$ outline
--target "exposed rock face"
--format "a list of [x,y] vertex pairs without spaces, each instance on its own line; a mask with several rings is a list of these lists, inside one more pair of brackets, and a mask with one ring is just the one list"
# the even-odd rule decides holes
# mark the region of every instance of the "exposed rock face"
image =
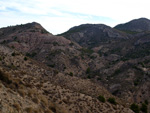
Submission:
[[145,18],[139,18],[141,19],[136,19],[131,21],[124,24],[120,24],[114,27],[116,29],[126,31],[133,31],[137,32],[150,31],[150,20]]

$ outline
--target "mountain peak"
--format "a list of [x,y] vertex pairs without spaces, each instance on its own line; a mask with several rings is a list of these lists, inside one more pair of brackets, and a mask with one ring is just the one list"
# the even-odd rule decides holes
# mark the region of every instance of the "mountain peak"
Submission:
[[146,18],[138,18],[140,19],[135,19],[123,24],[120,24],[114,27],[116,29],[124,31],[133,31],[137,32],[150,31],[150,20]]
[[90,47],[97,46],[101,43],[106,42],[113,39],[125,39],[129,37],[126,36],[121,34],[116,30],[106,25],[102,24],[81,24],[83,25],[76,26],[70,29],[66,32],[62,34],[59,35],[63,36],[66,37],[66,38],[76,42],[80,45],[86,47]]

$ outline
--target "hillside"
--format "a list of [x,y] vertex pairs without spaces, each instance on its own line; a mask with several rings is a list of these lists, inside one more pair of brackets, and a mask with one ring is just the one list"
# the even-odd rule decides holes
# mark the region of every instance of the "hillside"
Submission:
[[[149,84],[150,78],[149,80],[150,69],[149,65],[150,61],[149,40],[149,35],[148,28],[145,32],[139,33],[132,33],[126,32],[123,30],[120,31],[109,27],[109,29],[103,28],[102,30],[106,32],[101,32],[101,29],[94,29],[92,26],[100,26],[98,25],[89,25],[91,29],[87,27],[83,27],[83,29],[80,29],[81,26],[85,26],[87,25],[80,25],[80,26],[74,27],[72,28],[68,31],[62,34],[61,35],[71,40],[76,42],[80,45],[87,48],[88,49],[94,51],[90,55],[89,54],[91,62],[90,61],[89,64],[90,72],[89,72],[87,77],[91,79],[93,79],[104,85],[112,94],[125,99],[131,102],[135,102],[140,104],[145,102],[143,101],[147,100],[150,101],[149,94]],[[111,35],[107,35],[110,29],[111,30],[113,30],[113,33],[118,33],[122,36],[116,37],[111,37]],[[88,43],[81,39],[89,40],[93,38],[93,42],[98,43],[96,44]],[[87,38],[86,37],[90,32],[93,35]],[[101,41],[102,37],[106,39],[106,41]],[[75,41],[76,38],[80,39],[80,41]],[[85,43],[88,45],[83,45],[83,43]],[[136,25],[135,28],[139,28]],[[85,34],[83,35],[78,35],[80,34]],[[120,37],[124,37],[125,38],[120,38]],[[149,21],[148,19],[145,20]],[[75,30],[72,32],[70,31]]]
[[[16,112],[31,113],[35,112],[38,113],[73,113],[80,112],[84,113],[89,112],[93,112],[97,113],[101,112],[105,113],[110,112],[128,112],[133,113],[130,109],[123,107],[120,99],[113,96],[103,87],[91,82],[90,80],[84,80],[79,78],[67,76],[57,72],[56,70],[50,68],[45,65],[35,61],[29,58],[24,56],[18,52],[8,48],[0,45],[0,53],[1,57],[0,66],[0,76],[1,94],[0,92],[1,98],[1,106],[0,111],[3,113],[9,112],[10,113]],[[116,98],[116,101],[122,105],[114,105],[107,102],[103,103],[96,98],[100,95],[104,95],[106,99],[112,97]]]
[[[150,93],[150,50],[149,52],[150,46],[150,35],[148,29],[142,29],[142,32],[130,33],[120,29],[111,27],[101,24],[85,24],[74,27],[60,35],[56,36],[46,31],[40,24],[35,22],[22,25],[12,26],[0,29],[0,37],[1,69],[2,73],[10,75],[13,82],[17,77],[20,81],[25,89],[26,87],[25,94],[32,88],[38,93],[34,95],[40,95],[47,99],[54,107],[55,104],[55,110],[51,109],[51,106],[43,107],[41,99],[37,96],[38,103],[33,104],[32,108],[36,109],[38,106],[42,113],[45,110],[49,110],[55,112],[84,113],[88,112],[95,113],[116,113],[122,112],[128,113],[132,112],[129,108],[131,104],[136,103],[139,107],[146,106],[149,111]],[[9,84],[8,85],[1,79],[4,89],[6,93],[8,88],[13,87]],[[110,98],[115,98],[117,105],[110,104],[107,100]],[[24,112],[27,102],[25,106],[19,98],[23,97],[18,97],[18,101],[23,104],[19,108]],[[104,103],[98,100],[98,96],[104,96],[106,100]],[[15,86],[13,90],[15,95],[20,95],[17,87]],[[32,97],[25,96],[24,100],[28,99],[28,103],[32,103]],[[12,102],[9,105],[10,109],[14,109]],[[8,106],[6,101],[3,102]],[[134,27],[138,29],[138,25]],[[15,81],[12,83],[16,85]],[[145,25],[141,22],[144,27]],[[134,20],[129,22],[134,22]]]
[[70,72],[81,75],[83,71],[79,71],[79,69],[84,71],[87,69],[87,65],[82,59],[81,61],[80,53],[81,47],[77,44],[70,41],[61,36],[55,36],[50,33],[48,33],[40,24],[33,22],[35,23],[30,23],[23,25],[14,26],[0,29],[0,43],[16,50],[23,53],[23,54],[41,62],[45,63],[48,66],[56,69],[63,73],[70,74]]

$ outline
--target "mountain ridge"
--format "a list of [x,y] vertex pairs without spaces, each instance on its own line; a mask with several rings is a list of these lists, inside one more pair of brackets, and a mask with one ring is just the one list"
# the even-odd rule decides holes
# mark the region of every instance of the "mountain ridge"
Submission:
[[114,28],[120,30],[129,31],[138,32],[136,33],[146,31],[150,31],[150,20],[146,18],[138,18],[140,19],[135,19],[123,24],[116,25]]

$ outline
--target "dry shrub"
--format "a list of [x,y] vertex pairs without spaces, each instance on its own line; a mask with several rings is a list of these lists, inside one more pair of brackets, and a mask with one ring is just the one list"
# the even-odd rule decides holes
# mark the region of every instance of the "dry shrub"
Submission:
[[28,113],[33,113],[34,111],[32,107],[28,107],[24,110]]
[[32,100],[33,102],[38,104],[39,102],[38,98],[36,97],[32,98]]
[[14,103],[13,106],[17,111],[19,111],[21,107],[20,106],[18,103]]
[[23,97],[25,97],[26,94],[24,89],[18,89],[18,93]]
[[0,84],[0,88],[2,88],[2,84]]
[[0,69],[0,80],[5,83],[7,84],[11,84],[12,82],[10,75],[3,73]]
[[[53,113],[51,110],[46,110],[46,111],[44,111],[44,113]],[[56,113],[54,112],[54,113]]]
[[34,89],[29,89],[28,91],[28,95],[29,97],[33,97],[36,93],[36,90]]
[[70,113],[66,110],[68,109],[65,109],[56,104],[55,104],[51,102],[49,104],[49,110],[55,113]]
[[39,95],[38,97],[45,106],[49,105],[48,104],[48,99],[43,95]]

